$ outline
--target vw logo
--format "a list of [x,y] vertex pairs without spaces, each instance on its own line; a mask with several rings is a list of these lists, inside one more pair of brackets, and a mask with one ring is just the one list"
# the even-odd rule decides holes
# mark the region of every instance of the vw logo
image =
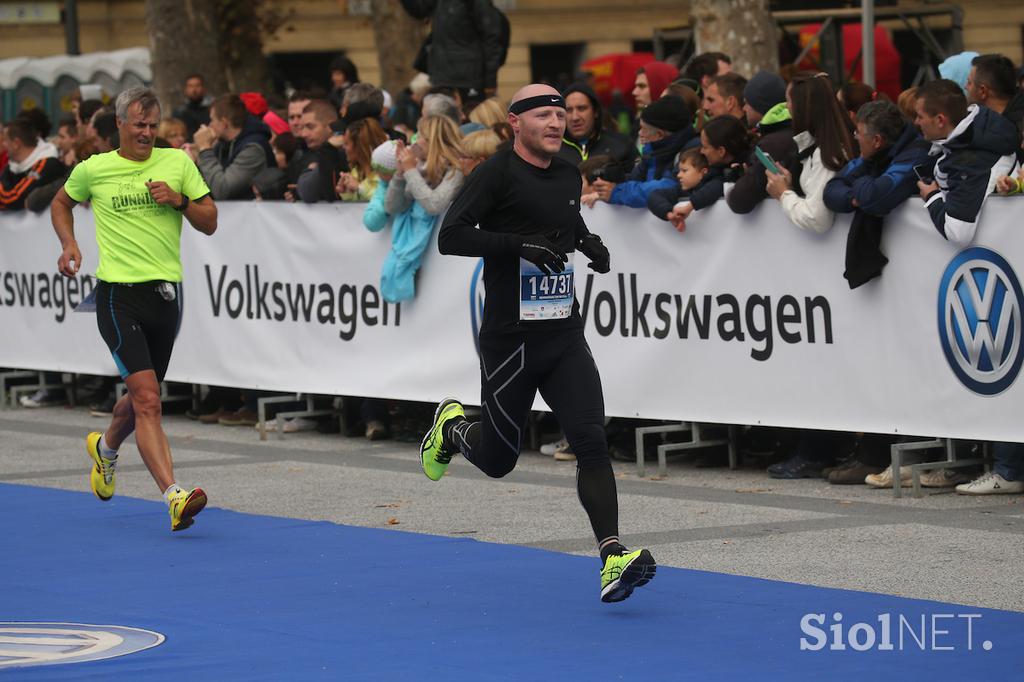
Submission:
[[75,663],[113,658],[141,651],[160,645],[165,639],[164,635],[152,631],[124,626],[37,622],[0,622],[0,670],[7,668]]
[[483,272],[484,262],[481,258],[473,272],[470,284],[470,305],[472,332],[474,343],[479,356],[479,332],[482,322],[485,294],[483,279]]
[[938,301],[938,331],[946,358],[953,372],[968,389],[981,395],[992,396],[1005,391],[1016,379],[1024,359],[1021,324],[1024,299],[1019,281],[1009,264],[1001,255],[982,247],[972,247],[961,252],[949,263],[941,279]]

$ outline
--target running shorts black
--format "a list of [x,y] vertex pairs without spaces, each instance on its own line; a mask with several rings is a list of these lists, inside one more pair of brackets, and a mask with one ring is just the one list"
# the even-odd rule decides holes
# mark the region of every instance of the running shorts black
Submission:
[[122,378],[141,371],[154,370],[158,381],[162,381],[166,373],[181,319],[182,292],[180,283],[170,283],[157,281],[127,284],[98,281],[96,289],[96,309],[98,328],[113,357]]

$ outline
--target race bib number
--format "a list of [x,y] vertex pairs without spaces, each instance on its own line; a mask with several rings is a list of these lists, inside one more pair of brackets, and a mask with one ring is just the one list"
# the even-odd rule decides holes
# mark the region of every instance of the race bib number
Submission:
[[537,267],[525,259],[521,259],[520,268],[520,320],[564,319],[570,316],[574,300],[574,272],[572,254],[571,254],[563,272],[547,275]]

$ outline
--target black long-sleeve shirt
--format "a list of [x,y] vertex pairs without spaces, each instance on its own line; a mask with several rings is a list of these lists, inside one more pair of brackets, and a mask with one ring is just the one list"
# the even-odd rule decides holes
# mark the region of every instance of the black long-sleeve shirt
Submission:
[[580,213],[581,175],[575,166],[557,157],[544,169],[531,165],[510,149],[500,151],[482,164],[468,177],[449,210],[439,233],[438,246],[442,254],[483,257],[486,295],[481,334],[518,332],[537,329],[554,330],[582,327],[577,299],[569,317],[560,319],[520,321],[520,250],[525,237],[544,235],[568,254],[572,254],[578,241],[589,233]]

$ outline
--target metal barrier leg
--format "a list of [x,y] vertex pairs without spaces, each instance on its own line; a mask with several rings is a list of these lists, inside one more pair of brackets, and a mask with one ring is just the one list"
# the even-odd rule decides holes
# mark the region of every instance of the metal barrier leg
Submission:
[[266,441],[266,409],[269,404],[288,402],[293,402],[301,399],[301,394],[296,394],[298,393],[284,396],[262,397],[257,399],[257,410],[258,418],[257,427],[260,441]]
[[729,466],[730,470],[735,470],[738,466],[738,437],[739,427],[735,425],[730,425],[728,428],[728,450]]
[[639,427],[635,430],[636,448],[637,477],[645,477],[645,464],[644,437],[649,434],[662,434],[675,432],[688,431],[691,429],[690,424],[683,422],[675,425],[665,425],[645,427]]

